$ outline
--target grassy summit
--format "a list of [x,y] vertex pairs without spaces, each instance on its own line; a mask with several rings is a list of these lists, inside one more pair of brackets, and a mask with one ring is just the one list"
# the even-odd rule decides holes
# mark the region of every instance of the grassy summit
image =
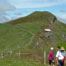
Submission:
[[[17,24],[21,23],[28,22],[41,21],[45,21],[46,20],[51,18],[52,16],[53,18],[53,14],[52,14],[48,12],[41,12],[37,11],[25,17],[18,19],[15,20],[7,23],[12,24]],[[50,20],[48,20],[48,21],[49,21]]]

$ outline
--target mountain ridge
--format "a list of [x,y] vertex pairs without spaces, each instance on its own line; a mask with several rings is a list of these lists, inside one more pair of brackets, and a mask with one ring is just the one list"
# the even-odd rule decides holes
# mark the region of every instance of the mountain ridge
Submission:
[[14,24],[18,24],[19,21],[19,23],[26,22],[32,22],[33,20],[38,21],[43,21],[45,18],[45,20],[49,18],[50,21],[52,18],[53,17],[57,17],[55,16],[51,13],[47,11],[42,11],[44,12],[40,11],[36,11],[34,12],[33,13],[29,15],[15,20],[8,22],[6,23]]

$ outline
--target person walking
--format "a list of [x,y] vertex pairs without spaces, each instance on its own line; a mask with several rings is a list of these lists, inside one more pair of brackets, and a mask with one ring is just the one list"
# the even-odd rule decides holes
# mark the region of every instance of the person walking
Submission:
[[52,63],[53,65],[54,66],[55,66],[54,57],[54,51],[53,53],[54,48],[52,47],[50,50],[48,58],[49,62],[49,65],[47,66],[51,66]]
[[62,48],[58,51],[57,52],[56,56],[57,66],[64,66],[65,56],[65,51],[64,47],[60,47]]

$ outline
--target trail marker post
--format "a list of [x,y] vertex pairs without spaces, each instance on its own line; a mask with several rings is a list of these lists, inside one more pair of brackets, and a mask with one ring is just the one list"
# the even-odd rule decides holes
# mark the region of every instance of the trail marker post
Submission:
[[46,65],[46,51],[44,51],[44,65]]
[[20,50],[18,54],[19,58],[21,58],[21,54]]
[[13,51],[11,50],[9,51],[8,52],[9,56],[12,57]]
[[4,57],[4,53],[2,51],[1,56],[3,59]]

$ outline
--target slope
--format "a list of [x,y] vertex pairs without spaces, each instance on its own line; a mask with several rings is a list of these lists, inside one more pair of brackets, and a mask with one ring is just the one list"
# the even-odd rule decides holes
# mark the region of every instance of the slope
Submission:
[[21,49],[21,50],[25,48],[23,48],[27,43],[28,45],[31,38],[32,38],[32,34],[31,34],[28,32],[22,29],[16,28],[18,27],[15,28],[14,26],[6,24],[0,24],[0,52],[2,52],[6,51],[7,52],[11,50],[16,51],[19,49]]
[[[48,51],[51,46],[54,46],[56,48],[58,44],[63,43],[65,43],[66,41],[63,36],[64,35],[66,34],[66,25],[57,20],[57,19],[54,15],[49,12],[41,12],[37,11],[25,17],[12,21],[7,23],[8,24],[9,24],[15,27],[16,28],[17,27],[21,29],[23,29],[33,34],[34,35],[32,39],[31,38],[31,43],[26,46],[25,48],[27,48],[27,47],[31,49],[38,50],[35,52],[39,52],[40,50],[41,54],[41,56],[44,50]],[[47,34],[44,30],[45,29],[51,29],[51,33],[50,31],[49,36],[46,37],[46,33]]]
[[[50,47],[53,46],[56,48],[58,44],[63,43],[65,43],[66,41],[62,36],[63,35],[65,35],[66,33],[66,25],[58,21],[56,17],[52,14],[48,12],[35,12],[27,16],[10,22],[8,22],[5,24],[1,24],[0,29],[1,33],[0,37],[1,35],[0,40],[1,38],[0,42],[1,46],[0,46],[1,48],[0,49],[3,51],[10,50],[12,49],[16,51],[20,49],[26,51],[24,50],[28,51],[27,50],[32,52],[32,51],[41,56],[42,56],[43,52],[46,51],[47,51],[48,54],[48,52]],[[51,31],[49,34],[50,35],[46,37],[46,35],[47,33],[43,30],[47,28],[52,30]]]

